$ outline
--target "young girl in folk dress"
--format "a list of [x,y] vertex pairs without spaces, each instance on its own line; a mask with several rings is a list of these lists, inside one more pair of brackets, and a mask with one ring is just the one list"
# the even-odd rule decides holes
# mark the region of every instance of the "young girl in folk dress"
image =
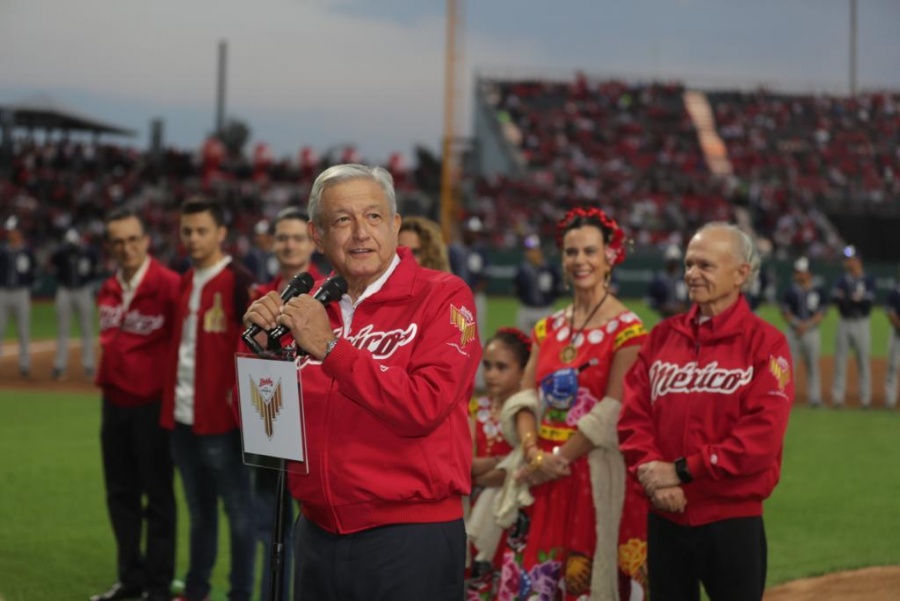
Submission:
[[[471,423],[473,431],[472,436],[475,444],[472,471],[473,494],[471,499],[474,507],[485,489],[499,487],[503,484],[506,474],[505,470],[497,468],[499,463],[513,449],[503,437],[498,420],[501,408],[506,399],[519,390],[525,366],[530,355],[531,341],[523,332],[514,328],[501,328],[487,343],[484,350],[483,361],[485,384],[488,395],[478,399]],[[499,545],[492,558],[473,543],[472,548],[473,564],[467,590],[467,599],[471,601],[493,599],[502,556],[503,544]],[[482,532],[476,531],[480,526],[469,522],[470,533],[477,542]],[[487,495],[481,500],[492,506],[492,496]],[[492,514],[490,506],[481,509]]]

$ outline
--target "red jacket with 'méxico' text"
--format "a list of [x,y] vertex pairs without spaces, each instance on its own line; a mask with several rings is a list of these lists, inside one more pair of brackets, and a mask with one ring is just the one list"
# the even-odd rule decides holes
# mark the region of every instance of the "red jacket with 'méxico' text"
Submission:
[[468,418],[468,404],[481,354],[472,293],[462,280],[453,275],[419,267],[408,248],[397,251],[402,260],[380,290],[357,304],[348,336],[342,336],[343,320],[338,302],[327,307],[332,327],[342,337],[323,363],[307,357],[299,360],[307,439],[308,475],[290,474],[290,488],[308,519],[332,533],[350,533],[389,524],[443,522],[462,518],[462,496],[470,493],[472,448]]
[[668,519],[681,524],[700,525],[724,519],[762,515],[762,501],[771,494],[780,477],[783,442],[794,394],[791,355],[784,335],[750,311],[742,296],[730,309],[700,324],[696,305],[690,312],[667,319],[655,327],[626,378],[623,403],[618,426],[622,453],[632,474],[642,464],[656,460],[671,462],[684,456],[694,481],[682,485],[688,502],[684,513],[659,512]]

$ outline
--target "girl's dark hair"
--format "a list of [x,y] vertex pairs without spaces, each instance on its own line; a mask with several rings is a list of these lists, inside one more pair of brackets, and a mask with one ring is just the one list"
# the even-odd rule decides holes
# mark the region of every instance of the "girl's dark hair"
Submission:
[[530,356],[532,344],[530,338],[519,329],[510,327],[505,327],[497,330],[493,337],[488,340],[487,344],[496,340],[505,344],[510,348],[518,361],[521,368],[524,368],[527,363]]

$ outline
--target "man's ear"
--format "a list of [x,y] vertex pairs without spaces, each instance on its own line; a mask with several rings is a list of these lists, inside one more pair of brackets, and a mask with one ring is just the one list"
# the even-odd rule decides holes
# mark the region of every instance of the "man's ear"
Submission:
[[310,237],[315,244],[316,248],[319,252],[324,252],[323,244],[322,239],[322,232],[316,225],[312,220],[308,224],[308,232]]

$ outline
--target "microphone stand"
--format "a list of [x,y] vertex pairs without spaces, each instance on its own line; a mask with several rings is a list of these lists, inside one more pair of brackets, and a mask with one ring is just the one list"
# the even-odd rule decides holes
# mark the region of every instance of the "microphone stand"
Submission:
[[[283,541],[285,526],[286,494],[286,471],[287,467],[285,458],[278,458],[278,472],[272,533],[272,543],[270,551],[270,580],[269,601],[282,601],[284,592],[283,580],[284,574],[286,549]],[[265,354],[281,360],[291,360],[291,352],[281,346],[280,339],[269,335],[268,340],[268,349]]]

